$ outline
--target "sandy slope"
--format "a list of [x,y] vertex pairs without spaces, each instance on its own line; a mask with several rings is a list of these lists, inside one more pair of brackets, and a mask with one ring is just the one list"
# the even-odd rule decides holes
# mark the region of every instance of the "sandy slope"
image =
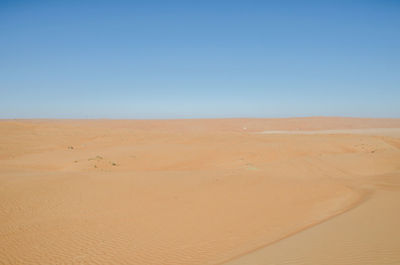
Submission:
[[[395,210],[399,201],[397,186],[400,168],[400,140],[392,135],[379,135],[380,128],[400,128],[400,119],[352,119],[315,117],[296,119],[250,119],[143,121],[69,120],[0,121],[0,264],[218,264],[229,260],[241,264],[302,264],[311,245],[333,235],[332,228],[322,228],[337,220],[345,220],[339,225],[332,225],[344,235],[327,247],[335,257],[348,257],[357,264],[365,264],[364,254],[371,261],[399,260],[398,242],[392,238],[370,258],[371,249],[384,237],[388,237],[398,215],[379,213],[383,206]],[[259,134],[255,132],[274,130],[354,130],[375,128],[376,132],[365,134]],[[361,227],[356,224],[376,212],[383,218],[374,220],[374,233],[367,233],[368,226]],[[358,227],[365,245],[358,246],[358,239],[350,240],[344,236]],[[271,261],[258,251],[267,251],[273,247],[280,249]],[[322,264],[319,259],[324,254],[316,254],[314,259],[307,260],[306,264]],[[308,240],[297,238],[309,231],[318,231]],[[350,252],[344,242],[355,245],[358,252]],[[302,246],[304,250],[292,251],[290,245]],[[286,263],[288,251],[291,255],[291,263]],[[340,215],[326,222],[330,217]]]
[[240,257],[224,264],[229,265],[248,265],[252,264],[267,265],[314,264],[325,265],[348,264],[373,264],[387,265],[400,263],[400,231],[399,227],[400,215],[400,174],[394,175],[379,176],[377,180],[380,184],[385,183],[384,187],[380,185],[370,195],[365,202],[347,212],[288,238]]

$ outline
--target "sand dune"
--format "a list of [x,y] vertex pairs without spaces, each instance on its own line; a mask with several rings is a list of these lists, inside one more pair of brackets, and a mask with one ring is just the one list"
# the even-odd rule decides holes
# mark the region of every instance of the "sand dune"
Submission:
[[357,207],[345,213],[281,241],[223,264],[230,265],[244,265],[257,264],[261,265],[316,264],[324,265],[345,264],[378,264],[387,265],[400,263],[400,231],[398,227],[400,219],[400,175],[392,175],[396,182],[384,180],[386,187],[375,190],[367,200]]
[[[400,119],[316,118],[290,119],[165,120],[0,120],[0,264],[223,264],[332,264],[396,264],[400,259],[399,242],[395,225],[400,221],[397,213],[399,200],[400,142],[398,131]],[[305,133],[291,133],[259,134],[265,131],[301,131]],[[316,244],[321,249],[316,253],[310,251]],[[358,225],[367,219],[371,222]],[[316,130],[318,134],[306,133]]]

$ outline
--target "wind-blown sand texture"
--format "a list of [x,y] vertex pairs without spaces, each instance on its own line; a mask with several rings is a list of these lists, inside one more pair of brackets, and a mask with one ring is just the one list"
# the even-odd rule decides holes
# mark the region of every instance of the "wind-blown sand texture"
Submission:
[[237,264],[400,264],[400,144],[400,119],[314,118],[275,119],[151,120],[0,120],[0,264],[144,264],[148,265]]

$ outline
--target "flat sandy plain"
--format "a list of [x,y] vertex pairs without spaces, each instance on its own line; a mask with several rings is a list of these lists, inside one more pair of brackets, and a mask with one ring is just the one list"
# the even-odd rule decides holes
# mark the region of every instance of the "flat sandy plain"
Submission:
[[226,264],[245,265],[400,264],[400,119],[313,118],[278,119],[146,120],[0,120],[0,264],[130,264],[159,265]]

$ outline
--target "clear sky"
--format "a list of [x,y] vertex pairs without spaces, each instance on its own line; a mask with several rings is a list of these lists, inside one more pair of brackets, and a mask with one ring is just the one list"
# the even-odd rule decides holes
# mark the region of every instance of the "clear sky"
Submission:
[[400,117],[400,0],[320,1],[166,1],[6,1],[0,0],[0,118],[160,118],[329,116]]

